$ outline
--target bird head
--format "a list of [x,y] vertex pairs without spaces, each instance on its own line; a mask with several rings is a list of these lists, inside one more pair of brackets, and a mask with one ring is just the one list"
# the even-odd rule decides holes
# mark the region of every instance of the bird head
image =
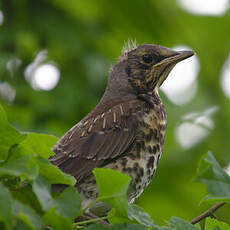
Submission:
[[110,74],[109,84],[118,85],[115,87],[121,91],[119,92],[131,92],[137,94],[150,93],[159,88],[165,80],[173,68],[177,63],[194,55],[194,51],[175,51],[171,49],[164,47],[156,45],[150,44],[145,44],[143,45],[135,46],[123,51],[123,53],[118,60],[114,67],[111,69]]
[[150,92],[160,87],[171,71],[177,63],[187,58],[191,57],[195,53],[192,51],[175,51],[171,49],[165,47],[154,45],[148,44],[144,44],[146,45],[141,45],[127,53],[127,66],[126,70],[128,77],[128,79],[134,89],[138,92]]

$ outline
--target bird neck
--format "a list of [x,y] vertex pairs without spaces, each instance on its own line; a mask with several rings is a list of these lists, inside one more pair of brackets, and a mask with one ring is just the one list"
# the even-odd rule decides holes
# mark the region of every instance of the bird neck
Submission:
[[100,102],[113,101],[127,101],[137,99],[137,95],[136,95],[132,93],[123,92],[120,90],[116,91],[118,90],[112,90],[106,89],[106,90]]
[[135,91],[131,85],[129,83],[127,73],[125,70],[124,63],[120,63],[118,66],[117,64],[112,68],[111,68],[109,73],[108,82],[105,92],[100,102],[105,102],[113,100],[117,100],[124,101],[130,100],[137,99],[137,96]]
[[140,94],[139,93],[138,98],[145,101],[153,107],[157,105],[161,105],[162,103],[162,102],[159,95],[158,90],[154,90],[154,91],[146,93]]

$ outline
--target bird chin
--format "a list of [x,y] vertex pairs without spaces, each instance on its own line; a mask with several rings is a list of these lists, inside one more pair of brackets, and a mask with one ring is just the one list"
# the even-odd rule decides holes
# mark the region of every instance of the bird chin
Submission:
[[155,89],[159,90],[158,89],[166,79],[171,71],[174,67],[176,64],[177,63],[172,63],[170,64],[166,63],[162,63],[162,65],[157,65],[153,66],[152,70],[151,71],[152,79],[157,83],[154,85],[154,89]]
[[178,51],[177,54],[174,55],[167,58],[163,60],[159,63],[154,66],[155,68],[159,68],[158,72],[160,72],[159,76],[159,80],[157,85],[158,87],[159,88],[166,79],[171,71],[175,66],[178,63],[194,55],[194,52],[192,51]]
[[164,68],[163,69],[160,73],[159,78],[159,80],[157,86],[159,88],[167,78],[169,74],[175,66],[176,64],[176,63],[174,64],[170,64],[168,65]]

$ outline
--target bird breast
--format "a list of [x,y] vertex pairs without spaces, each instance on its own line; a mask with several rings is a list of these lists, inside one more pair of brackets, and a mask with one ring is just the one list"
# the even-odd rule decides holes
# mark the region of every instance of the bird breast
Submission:
[[140,122],[139,133],[137,137],[136,142],[135,155],[139,158],[136,165],[143,170],[142,174],[138,174],[134,175],[133,184],[134,189],[135,193],[131,196],[134,198],[138,197],[142,193],[145,188],[151,181],[154,175],[161,156],[164,143],[166,127],[166,114],[162,104],[156,106],[145,113]]

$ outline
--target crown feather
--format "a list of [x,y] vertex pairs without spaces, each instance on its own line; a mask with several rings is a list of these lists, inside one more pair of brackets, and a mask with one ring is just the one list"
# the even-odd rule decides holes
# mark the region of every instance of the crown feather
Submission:
[[133,40],[131,39],[129,40],[128,41],[124,43],[124,45],[122,49],[122,53],[126,55],[127,53],[131,51],[136,49],[137,47],[136,39]]

